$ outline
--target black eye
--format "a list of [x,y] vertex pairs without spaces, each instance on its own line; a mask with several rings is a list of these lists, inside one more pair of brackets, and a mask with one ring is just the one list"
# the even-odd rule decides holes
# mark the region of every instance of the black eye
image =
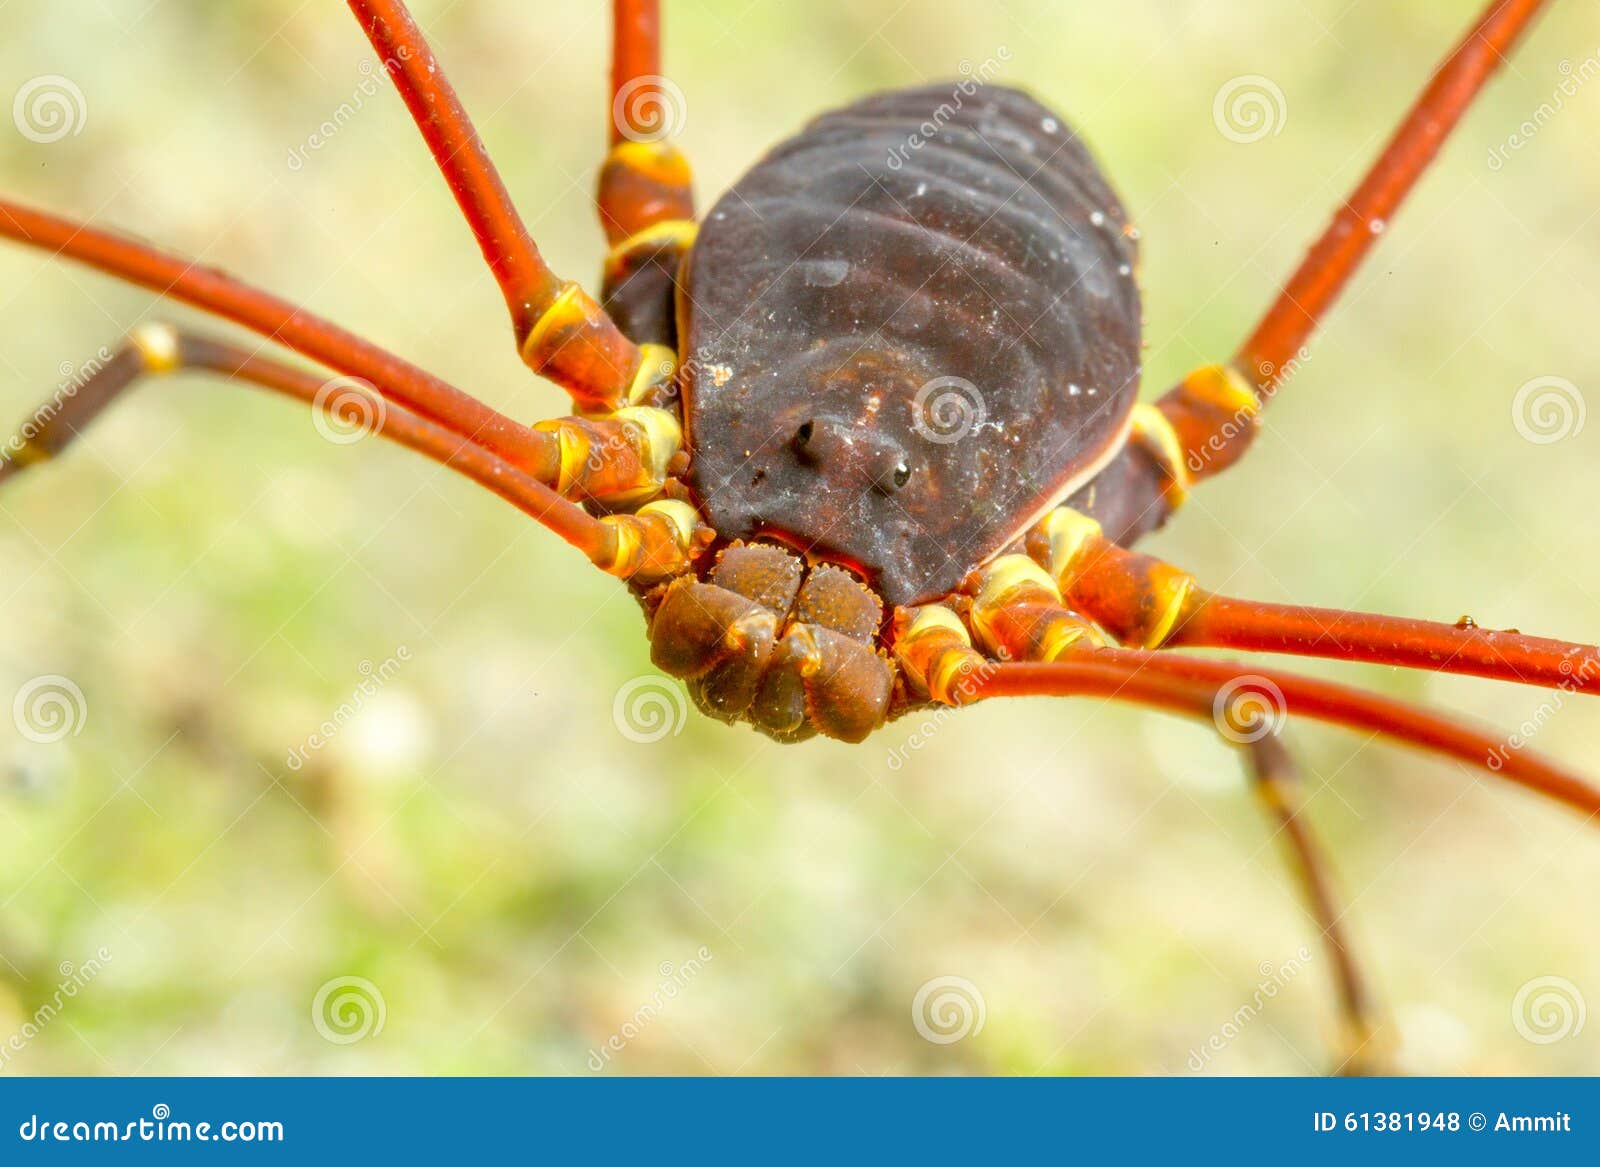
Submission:
[[902,462],[895,467],[892,477],[892,482],[895,488],[899,488],[905,486],[911,475],[911,468],[908,463]]
[[796,432],[796,441],[801,447],[809,444],[812,439],[814,431],[814,422],[809,420],[799,426]]

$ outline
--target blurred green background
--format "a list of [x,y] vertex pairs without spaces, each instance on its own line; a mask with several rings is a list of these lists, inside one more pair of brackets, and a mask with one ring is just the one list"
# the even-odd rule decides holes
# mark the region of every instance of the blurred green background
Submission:
[[[650,667],[639,611],[623,589],[506,505],[404,450],[322,441],[304,408],[195,377],[151,386],[114,411],[64,458],[0,493],[0,704],[41,676],[66,676],[84,695],[74,735],[35,743],[0,716],[0,1073],[928,1073],[1191,1073],[1196,1052],[1304,945],[1314,956],[1200,1072],[1310,1074],[1330,1066],[1334,1022],[1328,965],[1234,756],[1206,728],[1085,700],[995,704],[946,719],[913,751],[907,721],[858,746],[787,746],[695,716],[653,744],[619,733],[613,702]],[[1600,12],[1558,3],[1467,123],[1274,407],[1252,458],[1202,491],[1151,547],[1232,592],[1600,639],[1600,558],[1589,513],[1600,490],[1600,416],[1559,442],[1526,441],[1511,406],[1530,378],[1563,377],[1600,410],[1593,324],[1600,310],[1600,80],[1578,80],[1600,52]],[[1029,88],[1085,133],[1143,231],[1149,393],[1231,350],[1478,5],[1454,0],[1124,0],[1120,3],[669,0],[666,66],[683,90],[702,206],[808,116],[874,89],[936,79],[1009,51],[1000,80]],[[9,0],[0,13],[0,99],[45,74],[70,78],[85,99],[78,132],[41,144],[0,122],[0,180],[8,194],[158,240],[300,300],[527,420],[563,411],[563,397],[518,364],[495,289],[397,99],[381,89],[295,170],[289,157],[363,87],[372,54],[343,5],[292,0]],[[1600,831],[1465,769],[1306,724],[1291,732],[1405,1071],[1590,1073],[1600,1067],[1600,1018],[1576,1032],[1576,1008],[1600,1007]],[[589,281],[603,248],[589,201],[605,129],[608,16],[602,3],[459,0],[415,6],[554,267]],[[101,277],[7,244],[0,249],[0,421],[24,418],[69,369],[140,321],[197,317]],[[1595,776],[1600,706],[1528,690],[1359,667],[1307,668],[1511,727],[1546,708],[1536,747]],[[1218,90],[1250,74],[1280,89],[1273,134],[1234,142],[1212,120]],[[1513,1013],[1520,988],[1548,976],[1568,983],[1566,1037],[1529,1041]],[[925,1040],[912,1014],[951,983],[980,1011],[959,1041]],[[298,770],[287,757],[371,679],[393,673]],[[1495,170],[1487,158],[1570,77],[1575,93]],[[5,1044],[70,982],[58,1013],[14,1050]]]

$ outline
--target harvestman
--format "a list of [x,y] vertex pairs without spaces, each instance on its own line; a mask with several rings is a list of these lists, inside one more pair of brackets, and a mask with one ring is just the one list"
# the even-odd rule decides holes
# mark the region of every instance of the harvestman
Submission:
[[577,414],[527,427],[391,353],[262,290],[129,238],[0,199],[0,234],[85,263],[248,328],[321,366],[317,371],[170,326],[142,326],[79,391],[31,428],[0,481],[60,452],[108,403],[145,373],[204,371],[339,410],[326,374],[358,380],[382,403],[382,433],[490,488],[630,585],[646,615],[655,663],[684,680],[702,710],[791,742],[819,733],[855,742],[907,709],[1010,695],[1096,695],[1212,720],[1247,749],[1261,797],[1278,820],[1336,965],[1351,1068],[1371,1065],[1376,1011],[1350,953],[1325,868],[1304,824],[1294,769],[1275,731],[1285,712],[1362,730],[1462,761],[1595,816],[1600,792],[1542,758],[1436,714],[1340,685],[1168,651],[1204,646],[1366,661],[1589,692],[1600,672],[1596,648],[1475,627],[1250,601],[1205,591],[1189,573],[1128,548],[1167,519],[1195,485],[1238,461],[1302,346],[1543,0],[1496,0],[1448,56],[1379,158],[1231,360],[1195,370],[1153,403],[1139,403],[1137,236],[1105,178],[1066,124],[1024,94],[992,85],[950,108],[948,87],[882,93],[822,117],[769,154],[697,224],[687,163],[663,132],[658,0],[616,0],[610,149],[601,171],[597,205],[610,246],[599,301],[546,266],[441,68],[400,0],[348,0],[438,164],[505,297],[522,360],[569,392]]

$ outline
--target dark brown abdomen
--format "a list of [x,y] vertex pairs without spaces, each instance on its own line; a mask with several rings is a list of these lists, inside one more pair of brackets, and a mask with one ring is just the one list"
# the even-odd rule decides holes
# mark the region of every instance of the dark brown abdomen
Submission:
[[772,534],[862,569],[893,605],[942,596],[1019,534],[1030,518],[1073,488],[1120,444],[1137,389],[1141,305],[1132,271],[1136,253],[1122,208],[1084,148],[1059,119],[1023,93],[991,86],[966,95],[953,84],[877,95],[818,119],[759,163],[709,212],[689,258],[680,304],[692,486],[717,531],[730,539]]

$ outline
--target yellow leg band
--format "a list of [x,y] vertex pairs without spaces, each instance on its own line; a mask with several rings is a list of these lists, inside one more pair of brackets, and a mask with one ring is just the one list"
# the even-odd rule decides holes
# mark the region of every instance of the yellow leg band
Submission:
[[541,352],[545,335],[558,323],[574,316],[582,318],[586,315],[583,303],[584,291],[577,282],[568,282],[534,324],[523,343],[523,355],[525,361]]
[[677,355],[671,348],[663,345],[646,343],[639,345],[642,361],[626,396],[629,405],[637,405],[647,397],[651,390],[668,381],[675,375],[678,366]]
[[1254,388],[1234,366],[1218,364],[1199,367],[1187,374],[1182,381],[1182,391],[1184,395],[1227,412],[1252,417],[1260,411],[1260,401]]
[[689,164],[681,151],[669,141],[642,141],[624,140],[611,147],[604,166],[619,166],[643,176],[652,182],[665,186],[686,188],[691,180]]
[[1099,522],[1069,507],[1058,507],[1047,516],[1041,526],[1047,541],[1048,571],[1061,594],[1068,591],[1085,551],[1098,544],[1103,538],[1103,530]]
[[1086,637],[1092,645],[1104,642],[1096,629],[1065,607],[1060,590],[1048,572],[1029,556],[1021,554],[1002,555],[983,570],[978,591],[967,617],[973,632],[989,653],[1000,659],[1055,660]]
[[174,372],[181,368],[180,342],[177,333],[169,326],[163,324],[147,323],[136,326],[129,334],[129,340],[140,356],[146,371],[153,374],[164,374]]
[[1159,649],[1165,644],[1179,620],[1187,610],[1190,597],[1196,586],[1194,578],[1181,570],[1169,567],[1164,575],[1154,581],[1158,589],[1157,594],[1162,605],[1160,614],[1146,629],[1142,647],[1148,650]]
[[933,605],[915,610],[908,624],[900,634],[895,647],[896,658],[913,684],[934,701],[946,705],[961,705],[964,692],[963,683],[972,672],[985,667],[984,657],[972,647],[969,632],[955,613],[941,606]]
[[666,218],[623,239],[611,248],[604,261],[604,271],[608,278],[615,274],[625,260],[635,251],[671,247],[685,254],[690,249],[697,235],[699,225],[691,220]]
[[1149,403],[1139,403],[1133,409],[1133,436],[1160,462],[1168,477],[1168,498],[1174,509],[1186,499],[1192,480],[1182,443],[1170,421],[1158,407]]

